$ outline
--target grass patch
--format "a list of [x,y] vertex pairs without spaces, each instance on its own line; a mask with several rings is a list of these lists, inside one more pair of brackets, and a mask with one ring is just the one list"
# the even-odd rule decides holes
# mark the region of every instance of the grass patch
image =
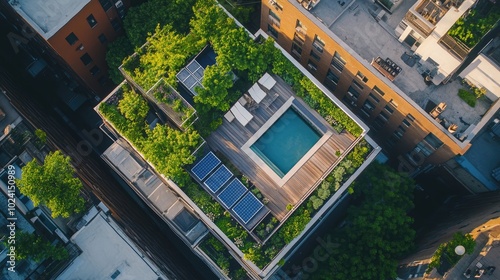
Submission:
[[474,107],[475,107],[476,103],[476,99],[477,100],[475,95],[467,90],[463,89],[459,89],[458,94],[461,99],[466,102],[469,106]]

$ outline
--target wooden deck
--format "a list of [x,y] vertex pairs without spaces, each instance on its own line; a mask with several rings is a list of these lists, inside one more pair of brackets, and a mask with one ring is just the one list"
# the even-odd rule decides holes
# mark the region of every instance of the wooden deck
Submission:
[[[292,89],[279,77],[273,75],[277,82],[268,95],[261,103],[258,108],[251,112],[254,117],[244,128],[236,119],[230,122],[224,119],[222,125],[208,137],[207,142],[213,150],[221,152],[245,175],[246,175],[269,201],[267,206],[278,220],[282,220],[287,213],[286,206],[290,204],[294,205],[310,192],[314,185],[337,160],[336,151],[343,153],[354,141],[355,137],[347,133],[340,134],[333,130],[319,114],[309,108],[303,101],[296,97]],[[329,128],[333,133],[328,139],[303,165],[284,185],[280,186],[268,175],[267,171],[263,169],[244,152],[240,149],[249,139],[292,95],[296,98],[319,120]],[[272,98],[276,92],[280,95],[268,106],[264,104]]]

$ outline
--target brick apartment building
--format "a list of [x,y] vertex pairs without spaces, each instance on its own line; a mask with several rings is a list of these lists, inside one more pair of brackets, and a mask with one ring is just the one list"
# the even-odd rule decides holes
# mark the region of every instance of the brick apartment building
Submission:
[[48,51],[50,55],[65,71],[67,76],[79,80],[98,96],[102,96],[110,91],[114,85],[109,82],[107,64],[105,59],[107,44],[115,39],[122,31],[122,19],[129,4],[129,0],[82,0],[66,1],[44,0],[5,0],[1,3],[3,12],[12,19],[13,23],[29,39],[34,39],[42,49]]
[[373,1],[351,0],[342,1],[312,0],[262,0],[261,28],[274,38],[286,50],[370,126],[372,135],[391,157],[401,170],[417,174],[439,165],[445,165],[450,173],[461,172],[461,181],[474,186],[473,192],[485,191],[500,187],[498,183],[490,189],[467,173],[455,160],[456,156],[466,154],[473,143],[474,136],[485,131],[500,109],[500,88],[496,77],[500,77],[500,53],[498,39],[494,40],[477,55],[474,74],[470,64],[467,70],[457,74],[475,86],[486,90],[486,98],[480,99],[475,107],[470,107],[458,97],[457,91],[464,86],[459,81],[449,79],[462,64],[469,50],[457,44],[451,46],[450,37],[445,34],[451,26],[474,5],[474,1],[448,1],[442,2],[429,0],[397,1],[398,6],[390,1],[384,1],[391,9]]

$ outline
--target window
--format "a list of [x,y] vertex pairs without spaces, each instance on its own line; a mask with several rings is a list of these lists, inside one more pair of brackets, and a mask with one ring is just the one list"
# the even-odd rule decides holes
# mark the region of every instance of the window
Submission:
[[380,95],[380,96],[384,96],[386,94],[376,86],[374,86],[373,91],[374,92]]
[[112,6],[111,2],[109,1],[111,0],[99,0],[99,1],[101,5],[105,11],[109,10]]
[[318,52],[322,53],[324,49],[325,44],[320,38],[318,35],[315,35],[315,38],[313,42],[313,48],[317,50]]
[[65,38],[67,42],[71,45],[73,45],[79,40],[77,36],[72,32]]
[[92,14],[91,14],[87,17],[87,21],[90,27],[93,28],[96,24],[97,26],[97,22]]
[[357,81],[353,80],[352,83],[354,85],[358,88],[362,90],[363,88],[363,86],[359,83]]
[[371,102],[368,100],[366,100],[363,105],[363,108],[369,111],[373,111],[375,109],[375,105]]
[[401,122],[407,127],[411,126],[411,123],[406,119],[405,119]]
[[395,99],[391,99],[389,103],[394,107],[397,108],[398,106],[398,104],[393,100]]
[[85,66],[89,65],[92,61],[92,59],[88,53],[85,53],[84,55],[80,57],[81,60]]
[[358,91],[356,90],[351,86],[350,87],[348,90],[347,94],[351,99],[356,100],[358,99],[359,95],[360,95]]
[[283,6],[276,1],[278,0],[271,0],[269,1],[272,6],[274,6],[275,9],[278,10],[282,11],[283,10]]
[[395,110],[388,105],[387,104],[384,108],[388,113],[392,114],[394,111]]
[[100,69],[96,66],[95,66],[90,69],[90,73],[94,76],[98,73],[99,73]]
[[296,28],[295,33],[300,37],[303,39],[304,39],[307,32],[307,28],[304,26],[300,20],[297,20],[296,24]]
[[397,131],[400,131],[403,135],[406,131],[406,128],[400,125],[399,127],[398,125]]
[[320,57],[315,51],[311,50],[310,55],[310,56],[316,60],[317,61],[321,60],[320,59]]
[[342,72],[346,63],[346,62],[336,51],[335,53],[331,63],[332,66],[339,71]]
[[369,97],[374,101],[377,103],[379,103],[379,99],[377,97],[376,98],[374,94],[370,93],[369,92]]
[[280,19],[278,15],[276,14],[270,9],[269,12],[269,19],[271,23],[277,27],[280,27]]
[[122,26],[121,28],[121,23],[119,19],[117,18],[116,18],[112,20],[111,23],[114,30],[117,31],[121,30]]
[[377,130],[379,130],[384,127],[387,122],[387,119],[386,119],[380,114],[375,120],[373,123],[373,127]]
[[303,46],[303,45],[305,42],[306,41],[302,38],[296,33],[295,32],[293,42],[297,43],[299,46]]
[[328,70],[327,75],[327,79],[336,85],[337,85],[339,81],[339,77],[333,73],[334,72],[329,69]]
[[301,57],[302,49],[299,45],[294,42],[292,44],[292,54],[293,54],[299,57],[299,58]]
[[356,75],[357,79],[358,78],[365,83],[368,81],[368,78],[359,71],[358,71]]
[[268,25],[268,33],[273,37],[276,39],[278,39],[278,34],[279,34],[277,30],[273,28],[269,23]]
[[106,37],[102,32],[98,37],[98,38],[101,43],[101,44],[105,44],[107,42],[107,38]]
[[415,118],[410,114],[408,114],[407,117],[409,120],[413,122],[414,120],[415,122]]
[[317,69],[317,65],[313,62],[310,60],[308,62],[307,68],[308,66],[308,68],[311,72],[315,72]]
[[423,155],[427,157],[428,156],[438,149],[443,145],[443,142],[437,138],[434,134],[430,133],[422,140],[422,141],[417,144],[417,147]]
[[379,118],[383,119],[385,122],[389,120],[390,116],[386,113],[383,111],[381,111],[379,115]]

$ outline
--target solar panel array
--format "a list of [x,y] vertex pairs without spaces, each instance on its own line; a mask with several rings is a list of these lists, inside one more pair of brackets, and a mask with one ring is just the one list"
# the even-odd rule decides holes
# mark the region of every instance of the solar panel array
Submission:
[[234,177],[232,173],[213,152],[209,152],[190,170],[210,191],[213,196],[217,198],[219,202],[242,222],[247,225],[264,206],[261,201],[255,197],[253,193],[249,192],[247,188],[239,179]]
[[202,83],[204,72],[204,68],[195,60],[193,60],[184,68],[176,75],[179,81],[183,84],[190,90],[193,95],[197,95],[196,87],[203,87]]
[[219,165],[221,161],[211,152],[209,152],[206,156],[195,165],[191,170],[194,175],[200,180],[202,180],[206,178],[208,174],[209,174]]
[[237,216],[246,224],[262,209],[263,205],[253,194],[254,193],[248,192],[232,209]]
[[234,175],[227,168],[225,165],[221,165],[204,183],[213,193],[215,193]]
[[228,184],[228,185],[218,196],[219,199],[222,203],[225,206],[229,209],[244,195],[247,190],[247,188],[243,185],[239,179],[235,178]]

